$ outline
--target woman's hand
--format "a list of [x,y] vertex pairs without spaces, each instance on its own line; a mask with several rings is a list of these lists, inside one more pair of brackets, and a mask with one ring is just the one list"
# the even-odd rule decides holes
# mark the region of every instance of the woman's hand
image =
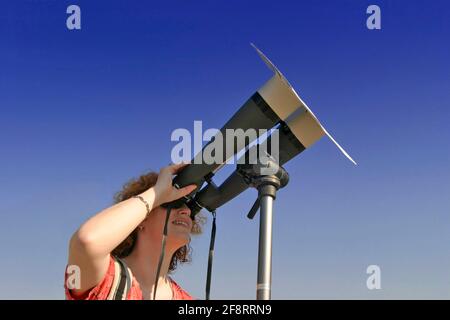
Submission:
[[154,187],[155,195],[155,200],[154,207],[161,205],[161,204],[173,201],[179,199],[195,190],[196,186],[195,184],[191,185],[178,189],[172,185],[173,174],[174,175],[179,172],[182,168],[189,164],[187,163],[182,163],[180,164],[176,164],[170,165],[161,169],[156,183]]

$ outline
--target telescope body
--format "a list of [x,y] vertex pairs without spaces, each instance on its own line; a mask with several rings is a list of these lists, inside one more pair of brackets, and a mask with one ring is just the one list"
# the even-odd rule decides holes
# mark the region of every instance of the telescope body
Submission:
[[[226,161],[245,148],[255,139],[259,137],[263,129],[268,130],[278,125],[278,144],[274,143],[277,150],[271,150],[274,132],[262,143],[249,148],[244,155],[244,162],[257,152],[259,162],[263,157],[275,155],[280,166],[291,160],[326,135],[350,161],[356,165],[356,163],[328,132],[278,69],[258,48],[252,44],[261,58],[274,73],[270,79],[247,100],[244,104],[220,130],[218,134],[222,135],[222,149],[224,157],[223,162],[209,164],[204,162],[204,153],[215,140],[217,135],[194,157],[193,161],[180,172],[174,179],[173,184],[179,188],[192,184],[197,184],[197,189],[183,199],[191,209],[193,216],[203,208],[213,211],[232,199],[247,189],[248,185],[236,169],[220,186],[210,183],[199,191],[205,181],[209,182],[214,173],[221,168]],[[255,135],[240,137],[234,136],[230,138],[226,133],[227,129],[246,131],[250,129],[254,130]],[[231,138],[235,140],[231,142],[232,148],[227,148],[231,141],[226,141]]]

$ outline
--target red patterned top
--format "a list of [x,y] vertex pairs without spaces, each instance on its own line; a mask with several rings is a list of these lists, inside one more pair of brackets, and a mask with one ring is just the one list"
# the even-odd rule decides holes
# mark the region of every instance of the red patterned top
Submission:
[[[64,281],[65,295],[67,300],[106,300],[111,289],[114,280],[115,270],[115,266],[114,259],[111,255],[109,266],[106,274],[102,281],[96,286],[82,295],[83,296],[73,296],[71,292],[67,286],[67,272],[66,275],[66,280]],[[172,300],[193,300],[193,298],[185,291],[170,277],[169,278],[173,294]],[[129,300],[143,300],[142,292],[140,288],[139,284],[133,275],[132,287],[131,287],[126,299]]]

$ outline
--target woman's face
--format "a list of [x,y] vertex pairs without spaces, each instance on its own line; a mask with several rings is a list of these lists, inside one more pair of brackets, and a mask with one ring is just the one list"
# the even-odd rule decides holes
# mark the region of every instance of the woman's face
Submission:
[[[190,217],[191,211],[185,204],[181,208],[172,208],[169,219],[168,226],[168,233],[167,244],[175,247],[180,248],[189,243],[193,225],[193,221]],[[158,207],[154,209],[144,223],[144,227],[150,237],[155,241],[160,241],[163,233],[167,210],[162,207]]]

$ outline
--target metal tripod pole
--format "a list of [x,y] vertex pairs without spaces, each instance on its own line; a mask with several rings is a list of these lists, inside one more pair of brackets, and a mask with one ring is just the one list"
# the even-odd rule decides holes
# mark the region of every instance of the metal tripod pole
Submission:
[[[271,159],[268,162],[251,165],[238,165],[238,171],[244,178],[246,183],[258,190],[258,197],[247,215],[248,219],[253,219],[259,209],[260,213],[259,243],[258,252],[258,262],[257,287],[256,300],[271,300],[271,285],[272,255],[272,238],[273,216],[273,203],[276,198],[277,190],[287,185],[289,180],[289,176],[286,170]],[[263,169],[272,168],[273,175],[262,175]]]
[[272,233],[273,211],[273,202],[274,198],[270,195],[265,194],[260,199],[260,219],[259,240],[258,263],[257,286],[257,300],[271,300],[271,280],[272,258]]

